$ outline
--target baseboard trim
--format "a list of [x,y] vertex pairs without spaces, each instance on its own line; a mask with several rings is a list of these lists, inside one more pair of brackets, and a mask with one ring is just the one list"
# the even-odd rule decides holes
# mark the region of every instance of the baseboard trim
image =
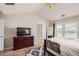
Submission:
[[10,47],[8,48],[3,49],[5,50],[14,49],[12,48],[14,47]]

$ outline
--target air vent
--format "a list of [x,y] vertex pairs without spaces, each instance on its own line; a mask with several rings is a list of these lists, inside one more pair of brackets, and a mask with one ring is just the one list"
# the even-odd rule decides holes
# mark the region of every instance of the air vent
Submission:
[[15,3],[5,3],[5,5],[15,5]]

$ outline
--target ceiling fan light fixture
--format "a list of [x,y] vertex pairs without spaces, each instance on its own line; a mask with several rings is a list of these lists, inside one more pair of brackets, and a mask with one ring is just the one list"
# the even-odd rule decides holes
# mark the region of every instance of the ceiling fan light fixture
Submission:
[[52,3],[51,4],[50,2],[49,7],[52,8]]

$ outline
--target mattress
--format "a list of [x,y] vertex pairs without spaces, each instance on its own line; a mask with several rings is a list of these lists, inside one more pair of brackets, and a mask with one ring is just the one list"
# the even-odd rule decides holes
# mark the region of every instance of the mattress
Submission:
[[[47,39],[50,40],[50,41],[58,43],[60,46],[61,55],[64,56],[79,56],[79,40],[78,39],[70,40],[62,38],[51,38]],[[47,50],[53,53],[53,50],[48,47],[47,46]]]

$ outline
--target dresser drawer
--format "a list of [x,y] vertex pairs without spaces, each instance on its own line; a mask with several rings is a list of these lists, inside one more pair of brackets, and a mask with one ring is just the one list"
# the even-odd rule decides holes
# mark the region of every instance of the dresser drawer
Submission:
[[29,47],[34,45],[34,37],[32,36],[28,36],[30,37],[15,37],[14,40],[14,45],[13,43],[14,47],[14,50],[21,49],[22,48]]

